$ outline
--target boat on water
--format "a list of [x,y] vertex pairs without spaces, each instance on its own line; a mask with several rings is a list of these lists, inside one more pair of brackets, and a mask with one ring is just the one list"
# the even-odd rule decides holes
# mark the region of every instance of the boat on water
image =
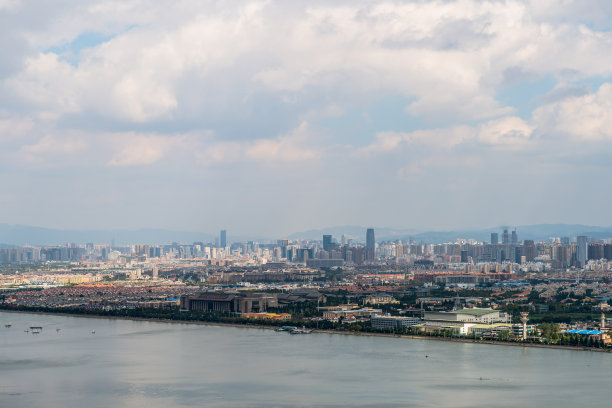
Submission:
[[33,334],[37,334],[41,332],[42,331],[42,327],[38,326],[32,326],[31,325],[30,330]]
[[293,335],[302,334],[308,334],[312,333],[312,330],[310,329],[300,328],[302,329],[296,328],[289,331],[289,333]]
[[291,332],[289,331],[294,330],[298,328],[295,326],[283,326],[275,329],[276,332],[282,332],[286,331]]
[[12,323],[11,322],[7,322],[5,325],[6,328],[10,328],[12,325]]

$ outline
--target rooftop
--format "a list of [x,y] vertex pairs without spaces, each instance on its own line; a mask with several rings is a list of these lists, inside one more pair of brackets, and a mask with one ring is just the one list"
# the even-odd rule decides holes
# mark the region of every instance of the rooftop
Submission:
[[576,329],[572,330],[567,330],[566,333],[577,334],[591,335],[595,335],[605,333],[604,331],[594,330],[581,330]]
[[489,308],[472,308],[464,309],[466,308],[458,310],[446,312],[442,312],[440,313],[457,314],[464,314],[476,316],[481,316],[492,313],[496,312],[497,311]]

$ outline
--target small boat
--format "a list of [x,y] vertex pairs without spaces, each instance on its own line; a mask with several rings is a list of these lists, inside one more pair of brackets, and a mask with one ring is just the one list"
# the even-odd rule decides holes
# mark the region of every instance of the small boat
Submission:
[[56,328],[56,332],[59,333],[61,329],[60,328]]
[[7,322],[5,325],[6,328],[10,328],[12,325],[12,323],[11,322]]
[[38,326],[32,326],[31,328],[30,326],[30,330],[33,334],[37,334],[41,332],[42,331],[42,327]]
[[95,330],[92,330],[92,334],[95,334]]
[[308,334],[312,333],[312,330],[303,328],[300,329],[296,328],[291,330],[290,331],[289,333],[293,335],[300,334]]
[[293,326],[283,326],[275,329],[276,332],[280,332],[289,331],[297,329],[297,327]]

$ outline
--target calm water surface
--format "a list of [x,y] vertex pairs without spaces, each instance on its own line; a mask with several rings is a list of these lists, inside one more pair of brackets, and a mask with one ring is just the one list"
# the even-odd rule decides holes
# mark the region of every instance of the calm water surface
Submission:
[[[612,354],[485,345],[448,343],[436,341],[316,334],[297,336],[267,330],[9,313],[0,313],[0,407],[223,407],[535,407],[591,407],[609,402]],[[25,333],[30,326],[43,326],[41,334]],[[12,328],[4,327],[5,322],[12,322]]]

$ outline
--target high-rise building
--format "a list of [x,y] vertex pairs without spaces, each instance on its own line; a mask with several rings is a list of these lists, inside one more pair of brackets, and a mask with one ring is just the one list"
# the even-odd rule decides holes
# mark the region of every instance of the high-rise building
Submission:
[[226,230],[221,230],[220,233],[220,246],[223,248],[225,248],[227,244],[227,237]]
[[332,248],[332,235],[323,235],[323,250],[326,251],[330,251]]
[[518,242],[518,238],[516,229],[512,231],[511,236],[511,243],[513,244],[517,244]]
[[514,247],[514,262],[520,264],[522,263],[523,253],[524,252],[522,247],[518,246],[516,247]]
[[578,236],[577,241],[576,260],[579,267],[583,267],[586,265],[588,253],[588,240],[586,236]]
[[374,260],[375,256],[375,236],[374,229],[372,228],[368,228],[366,234],[366,259],[369,260]]
[[591,259],[595,260],[604,259],[604,244],[600,243],[592,243],[588,245],[588,259],[591,260]]
[[366,248],[369,249],[375,249],[375,233],[373,228],[368,228],[366,234]]
[[535,244],[533,240],[525,240],[523,244],[523,251],[527,262],[533,262],[535,258],[537,253]]
[[612,260],[612,244],[608,243],[607,243],[605,244],[604,245],[604,258],[608,260]]
[[503,231],[502,238],[502,244],[506,245],[509,244],[509,236],[508,229],[504,229]]
[[499,243],[499,240],[498,233],[491,233],[491,244],[495,244],[494,245]]

